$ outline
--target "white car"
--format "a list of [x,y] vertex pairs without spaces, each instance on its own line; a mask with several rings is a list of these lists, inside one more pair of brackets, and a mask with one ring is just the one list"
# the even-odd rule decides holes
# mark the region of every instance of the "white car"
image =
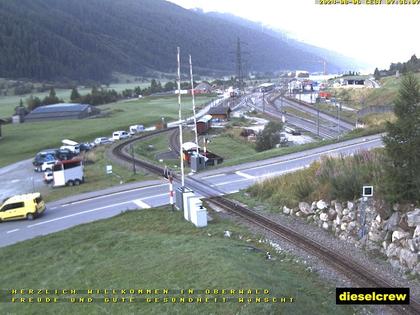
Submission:
[[96,138],[92,144],[94,145],[92,146],[96,146],[105,144],[109,144],[113,143],[113,139],[112,138],[102,137],[98,137],[100,138]]
[[44,172],[48,171],[52,171],[54,166],[56,162],[55,160],[50,160],[52,161],[47,161],[42,163],[41,166],[41,171]]
[[112,135],[112,139],[117,140],[126,139],[130,137],[130,134],[126,131],[114,131]]

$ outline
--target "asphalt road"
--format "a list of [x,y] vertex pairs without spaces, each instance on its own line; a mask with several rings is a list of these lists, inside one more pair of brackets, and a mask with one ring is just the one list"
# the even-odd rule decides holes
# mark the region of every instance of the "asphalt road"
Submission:
[[[80,224],[94,221],[114,216],[124,211],[136,209],[142,209],[169,204],[168,182],[160,181],[145,187],[132,188],[126,191],[120,191],[120,187],[111,188],[106,190],[106,195],[101,196],[99,191],[89,196],[84,195],[82,200],[77,200],[78,196],[47,204],[47,209],[43,216],[33,221],[24,220],[4,222],[0,224],[0,246],[4,246],[28,239],[66,229]],[[362,139],[358,139],[292,154],[286,156],[224,168],[216,169],[200,173],[186,178],[186,186],[196,191],[199,195],[204,196],[233,193],[245,188],[266,177],[279,175],[303,168],[324,155],[353,154],[358,151],[382,146],[381,136],[372,136]],[[176,182],[175,187],[180,186]]]

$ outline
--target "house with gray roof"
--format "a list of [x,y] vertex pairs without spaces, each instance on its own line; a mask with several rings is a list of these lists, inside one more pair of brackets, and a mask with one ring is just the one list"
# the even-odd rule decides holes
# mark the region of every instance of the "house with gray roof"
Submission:
[[94,115],[99,114],[100,110],[93,106],[88,104],[66,103],[60,103],[58,104],[46,105],[38,107],[25,116],[25,121],[28,122],[40,121],[53,120],[78,119],[82,119]]

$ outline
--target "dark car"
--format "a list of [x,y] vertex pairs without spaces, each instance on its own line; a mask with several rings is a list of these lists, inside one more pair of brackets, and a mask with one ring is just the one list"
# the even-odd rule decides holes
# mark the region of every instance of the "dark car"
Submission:
[[60,149],[56,151],[56,158],[59,160],[69,160],[73,158],[76,154],[70,150],[68,149]]
[[82,151],[86,152],[92,149],[92,148],[91,144],[87,143],[81,143],[80,145],[79,143],[80,152],[84,152]]
[[36,168],[40,168],[41,165],[45,162],[55,160],[58,149],[48,149],[37,153],[32,163]]

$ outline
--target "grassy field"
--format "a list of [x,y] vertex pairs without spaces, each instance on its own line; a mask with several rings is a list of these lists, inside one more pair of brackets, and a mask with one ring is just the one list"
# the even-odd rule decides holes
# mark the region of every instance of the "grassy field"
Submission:
[[[354,314],[354,308],[335,305],[335,289],[327,284],[294,257],[285,253],[276,253],[266,245],[258,243],[258,236],[252,235],[243,228],[215,216],[207,228],[198,229],[184,220],[181,212],[172,212],[166,207],[125,213],[113,218],[83,225],[50,235],[40,237],[0,249],[2,289],[75,289],[79,293],[88,289],[170,289],[169,294],[145,295],[133,295],[136,300],[143,298],[161,298],[161,303],[104,303],[101,295],[93,295],[99,299],[97,303],[81,303],[59,302],[55,304],[37,303],[0,303],[2,314],[224,314],[311,314],[315,309],[317,314]],[[268,289],[270,297],[294,297],[294,303],[237,303],[238,295],[197,294],[198,290],[213,289],[232,289],[237,290],[242,289]],[[223,303],[163,303],[163,298],[200,297],[234,297],[234,301]],[[181,295],[180,289],[195,289],[194,295]],[[273,259],[265,260],[266,250],[271,250]],[[225,229],[232,232],[231,238],[223,237]],[[69,295],[59,295],[59,299],[69,298]],[[118,294],[108,297],[123,297]],[[255,299],[256,295],[245,295]],[[2,299],[8,299],[3,293]]]
[[[21,98],[26,106],[25,100],[32,95],[41,99],[42,99],[49,94],[49,90],[45,92],[37,92],[28,94],[20,95],[6,95],[8,96],[0,95],[0,117],[10,117],[13,113],[15,107],[19,105],[20,100]],[[150,82],[130,82],[128,83],[114,83],[109,85],[106,89],[113,89],[120,93],[126,89],[133,89],[139,85],[142,89],[150,86]],[[62,99],[66,102],[70,102],[71,89],[55,89],[57,96]],[[92,89],[88,87],[78,87],[78,90],[81,95],[84,95],[90,93]]]
[[[45,185],[45,188],[40,191],[46,201],[56,200],[73,195],[98,190],[123,183],[127,183],[131,182],[152,179],[156,178],[151,175],[147,174],[142,170],[137,169],[135,176],[131,170],[110,161],[105,154],[106,146],[101,146],[87,153],[84,157],[85,162],[84,166],[85,178],[85,182],[79,186],[53,188],[49,186]],[[113,175],[106,174],[106,165],[113,165]]]
[[[253,145],[240,137],[239,135],[241,128],[230,128],[223,131],[224,132],[214,129],[207,136],[212,140],[207,146],[207,150],[218,155],[223,157],[225,162],[226,161],[234,160],[244,156],[253,156],[256,152]],[[162,163],[173,169],[178,167],[179,163],[179,158],[167,159],[163,159],[163,162],[158,162],[158,156],[163,153],[168,151],[169,145],[168,134],[164,134],[162,135],[158,135],[148,140],[135,144],[135,151],[138,156],[146,159],[152,162],[161,164]],[[184,143],[191,141],[195,142],[195,136],[193,131],[188,129],[184,129],[183,134]],[[203,147],[204,136],[199,136],[199,144]]]
[[[127,130],[129,125],[136,124],[142,124],[149,127],[159,121],[161,117],[165,117],[167,121],[176,120],[178,116],[178,108],[177,99],[174,95],[170,97],[150,97],[139,100],[115,103],[107,105],[100,106],[101,111],[110,113],[108,117],[93,119],[37,122],[18,124],[10,124],[2,126],[3,138],[0,143],[2,153],[0,156],[0,167],[20,160],[33,157],[35,153],[43,149],[60,146],[61,140],[68,138],[79,142],[88,141],[93,141],[95,137],[106,136],[110,138],[113,130]],[[187,97],[183,97],[183,116],[190,116],[192,112],[191,107],[191,100]],[[196,98],[197,104],[204,104],[212,99],[208,97],[202,96]]]

